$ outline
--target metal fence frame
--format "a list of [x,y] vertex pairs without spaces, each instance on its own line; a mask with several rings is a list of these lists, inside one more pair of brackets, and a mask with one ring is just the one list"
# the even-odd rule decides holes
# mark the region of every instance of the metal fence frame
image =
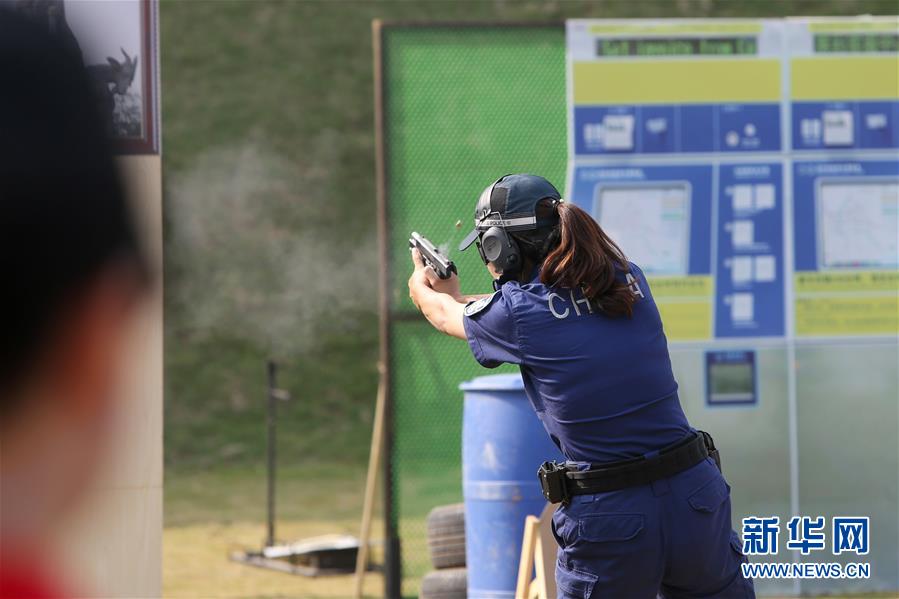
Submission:
[[393,389],[392,385],[393,363],[391,357],[391,332],[394,321],[408,319],[408,315],[394,313],[391,305],[390,234],[389,144],[387,140],[387,100],[389,91],[385,83],[386,63],[386,36],[392,31],[408,29],[536,28],[564,29],[565,21],[415,21],[388,21],[374,19],[372,25],[374,92],[375,151],[377,218],[377,229],[379,241],[379,355],[384,368],[382,379],[385,391],[385,413],[383,437],[384,448],[382,461],[385,553],[384,560],[384,596],[391,599],[402,597],[402,552],[394,510],[393,476],[392,461],[394,434]]

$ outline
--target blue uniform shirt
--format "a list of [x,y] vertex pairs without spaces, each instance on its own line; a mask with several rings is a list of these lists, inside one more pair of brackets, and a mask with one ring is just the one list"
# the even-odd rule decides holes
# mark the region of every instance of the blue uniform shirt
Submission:
[[527,395],[551,437],[569,461],[597,463],[632,458],[656,451],[683,438],[690,430],[679,401],[660,315],[642,271],[631,263],[631,274],[619,274],[636,296],[632,318],[605,316],[578,291],[542,285],[537,274],[527,285],[508,280],[492,296],[467,305],[463,325],[476,361],[490,369],[504,363],[519,364]]

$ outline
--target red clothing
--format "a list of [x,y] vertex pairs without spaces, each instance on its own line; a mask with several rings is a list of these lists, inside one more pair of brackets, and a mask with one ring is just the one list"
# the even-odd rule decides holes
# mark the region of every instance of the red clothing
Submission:
[[46,571],[35,564],[17,560],[11,560],[4,558],[0,563],[0,599],[68,599],[69,595],[61,592],[53,578],[47,575]]

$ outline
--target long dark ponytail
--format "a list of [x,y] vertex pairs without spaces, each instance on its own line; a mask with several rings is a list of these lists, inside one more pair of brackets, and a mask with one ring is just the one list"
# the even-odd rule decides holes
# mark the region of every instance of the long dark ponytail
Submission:
[[616,277],[621,272],[630,272],[630,266],[623,252],[613,240],[607,236],[596,221],[584,210],[567,202],[553,202],[551,209],[557,211],[559,222],[545,238],[542,244],[542,267],[539,280],[546,285],[567,288],[581,288],[586,298],[609,316],[632,316],[635,297],[626,283]]

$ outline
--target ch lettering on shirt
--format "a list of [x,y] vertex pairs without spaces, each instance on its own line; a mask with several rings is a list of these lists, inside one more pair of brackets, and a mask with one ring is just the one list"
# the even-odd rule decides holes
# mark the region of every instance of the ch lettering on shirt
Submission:
[[585,297],[575,298],[572,288],[568,294],[568,299],[552,291],[548,296],[548,303],[551,313],[558,319],[563,319],[569,316],[572,310],[568,306],[569,302],[573,307],[574,311],[579,317],[583,313],[581,308],[586,308],[586,313],[593,314],[592,303]]
[[[569,306],[569,302],[573,308],[574,313],[578,316],[583,315],[581,308],[586,308],[585,312],[589,314],[593,314],[593,310],[592,303],[585,297],[576,298],[572,289],[570,289],[567,298],[555,292],[551,292],[548,296],[548,305],[551,312],[556,319],[565,319],[571,314],[572,310]],[[629,288],[634,295],[639,297],[645,300],[645,296],[636,278],[627,272],[626,279]]]

